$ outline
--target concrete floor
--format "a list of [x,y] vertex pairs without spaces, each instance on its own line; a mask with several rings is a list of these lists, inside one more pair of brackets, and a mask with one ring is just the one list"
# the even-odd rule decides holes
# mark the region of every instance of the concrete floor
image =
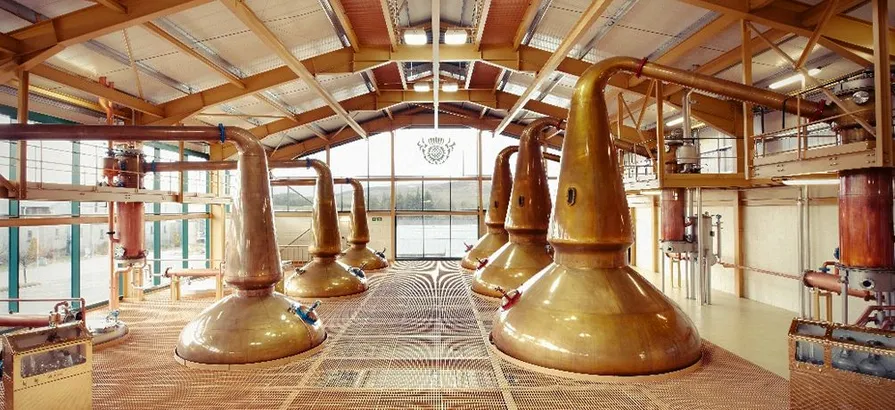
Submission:
[[[787,335],[792,319],[796,316],[794,312],[778,308],[748,299],[738,298],[726,292],[712,291],[712,306],[701,306],[694,300],[686,300],[684,288],[671,288],[667,281],[666,294],[679,305],[697,326],[702,337],[707,340],[765,369],[783,377],[789,379]],[[660,289],[661,277],[659,273],[637,268],[639,272]]]

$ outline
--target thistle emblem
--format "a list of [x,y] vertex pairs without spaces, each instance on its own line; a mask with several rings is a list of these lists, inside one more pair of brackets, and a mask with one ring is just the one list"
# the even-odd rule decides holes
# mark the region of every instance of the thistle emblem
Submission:
[[447,161],[456,143],[454,142],[439,136],[433,136],[431,137],[421,139],[417,144],[425,159],[430,163],[436,165],[440,165]]

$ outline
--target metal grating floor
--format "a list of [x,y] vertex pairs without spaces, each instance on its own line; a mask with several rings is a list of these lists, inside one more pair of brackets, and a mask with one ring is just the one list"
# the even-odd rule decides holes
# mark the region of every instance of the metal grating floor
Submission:
[[95,408],[284,409],[546,409],[768,409],[788,407],[789,382],[707,342],[703,368],[677,379],[644,383],[601,383],[557,378],[523,369],[496,358],[486,344],[496,303],[469,294],[470,275],[459,272],[456,262],[399,262],[387,271],[370,274],[371,289],[361,297],[324,302],[318,311],[330,335],[320,353],[276,368],[220,372],[186,369],[173,361],[173,346],[185,323],[210,302],[206,299],[187,299],[171,304],[166,291],[152,294],[146,302],[122,305],[122,318],[131,325],[131,337],[125,342],[98,352],[95,356],[93,403]]

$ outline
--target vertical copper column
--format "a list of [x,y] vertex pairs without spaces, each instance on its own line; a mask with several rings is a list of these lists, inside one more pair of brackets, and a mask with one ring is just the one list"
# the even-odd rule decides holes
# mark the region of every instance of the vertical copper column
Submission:
[[370,236],[366,210],[363,184],[359,180],[352,178],[346,178],[344,181],[352,186],[353,190],[353,198],[351,210],[351,230],[347,240],[350,245],[338,259],[341,262],[353,267],[357,267],[367,271],[381,270],[390,266],[383,253],[377,252],[367,247],[370,240]]
[[513,180],[511,174],[509,161],[510,157],[518,151],[519,146],[510,146],[501,150],[496,156],[491,181],[491,189],[485,223],[487,227],[487,231],[469,251],[465,254],[460,263],[462,268],[473,271],[479,268],[480,261],[484,261],[508,241],[508,234],[504,227]]
[[839,205],[839,227],[840,261],[843,266],[854,268],[895,268],[895,259],[893,237],[893,173],[891,168],[871,168],[867,169],[840,171]]
[[[124,260],[133,260],[145,258],[145,211],[143,202],[115,202],[115,209],[117,210],[116,223],[117,243],[124,252],[115,259]],[[117,167],[120,187],[138,189],[143,187],[142,154],[132,149],[125,149],[117,158],[118,162]]]
[[550,118],[542,118],[533,122],[526,127],[521,136],[515,173],[505,227],[509,234],[508,242],[492,254],[486,265],[476,271],[473,278],[472,290],[481,295],[499,297],[506,291],[514,289],[553,261],[548,251],[546,234],[549,224],[551,201],[544,160],[541,148],[541,135],[545,128],[558,127],[561,121]]
[[329,167],[320,160],[306,159],[304,164],[317,172],[316,191],[312,211],[312,223],[311,227],[312,239],[309,252],[313,258],[310,262],[287,277],[284,286],[286,295],[302,298],[321,298],[345,296],[364,292],[367,288],[366,277],[361,269],[351,269],[345,264],[336,260],[341,252],[341,239],[338,224],[338,217],[335,200],[333,179]]
[[685,238],[686,196],[686,189],[682,188],[667,188],[662,190],[661,195],[661,241],[683,241]]

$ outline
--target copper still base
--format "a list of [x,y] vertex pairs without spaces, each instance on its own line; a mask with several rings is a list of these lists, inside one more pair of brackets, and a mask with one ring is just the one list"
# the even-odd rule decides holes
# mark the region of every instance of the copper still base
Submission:
[[285,280],[284,287],[286,295],[299,298],[324,298],[345,296],[360,293],[367,290],[367,282],[366,278],[358,276],[348,270],[349,266],[341,262],[336,261],[334,257],[314,257],[314,259],[301,268],[290,274]]
[[297,314],[290,312],[290,307],[297,303],[283,295],[267,289],[253,291],[242,291],[224,298],[205,309],[184,328],[180,334],[175,353],[180,360],[199,364],[232,365],[266,362],[297,355],[317,347],[326,339],[326,332],[320,320],[312,324],[307,323]]
[[499,309],[491,335],[494,346],[507,355],[534,365],[563,371],[595,375],[635,376],[670,372],[686,368],[700,360],[702,354],[700,337],[691,321],[677,306],[630,267],[604,268],[573,268],[552,264],[517,289],[522,293],[510,307]]
[[508,233],[504,230],[502,234],[498,234],[490,232],[485,233],[471,249],[465,254],[459,265],[464,269],[474,271],[479,268],[480,261],[492,257],[490,256],[508,242]]
[[337,259],[340,262],[352,267],[359,267],[366,272],[374,271],[384,269],[388,267],[389,263],[386,259],[381,257],[373,250],[363,245],[358,246],[352,246],[345,250],[344,254]]
[[505,291],[516,289],[551,263],[554,261],[546,251],[546,237],[541,241],[528,241],[520,243],[510,241],[504,245],[491,256],[487,265],[475,272],[472,283],[472,291],[485,296],[498,298],[504,295],[495,288],[499,287]]

